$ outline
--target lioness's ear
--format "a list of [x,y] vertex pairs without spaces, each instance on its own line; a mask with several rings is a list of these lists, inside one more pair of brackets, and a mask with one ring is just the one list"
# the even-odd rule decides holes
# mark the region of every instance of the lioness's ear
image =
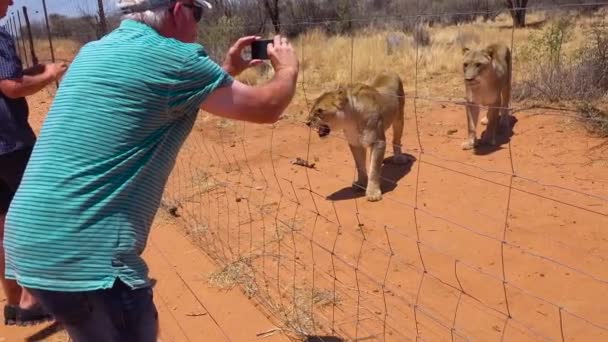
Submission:
[[491,59],[495,59],[494,58],[497,52],[497,47],[494,45],[490,45],[484,49],[484,53],[488,55]]
[[471,50],[467,47],[463,47],[462,49],[462,53],[463,55],[465,54],[469,51]]
[[344,107],[346,104],[348,100],[347,91],[346,89],[341,87],[337,90],[336,95],[337,105],[340,107]]
[[347,90],[343,88],[339,88],[336,93],[337,97],[341,103],[342,102],[347,98]]

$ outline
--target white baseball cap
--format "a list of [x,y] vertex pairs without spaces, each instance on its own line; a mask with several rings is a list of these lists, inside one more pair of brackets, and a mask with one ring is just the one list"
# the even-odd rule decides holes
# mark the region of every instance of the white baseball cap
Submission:
[[[172,3],[176,2],[176,0],[117,0],[117,6],[120,11],[124,14],[135,13],[147,11],[156,9],[161,7],[170,5]],[[193,0],[193,4],[198,7],[212,9],[212,5],[208,1],[200,0]]]

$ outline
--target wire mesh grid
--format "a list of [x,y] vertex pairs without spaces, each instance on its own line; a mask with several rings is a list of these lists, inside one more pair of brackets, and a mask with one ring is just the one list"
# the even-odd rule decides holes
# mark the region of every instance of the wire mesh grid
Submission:
[[[590,268],[565,260],[564,255],[582,253],[576,243],[569,244],[547,232],[541,237],[549,245],[560,245],[560,252],[543,250],[542,243],[525,241],[526,236],[538,239],[534,218],[555,214],[554,209],[578,217],[585,216],[590,229],[600,232],[607,216],[605,192],[564,186],[519,171],[511,141],[506,142],[506,167],[453,158],[426,144],[420,126],[425,116],[420,103],[465,108],[465,101],[419,95],[419,62],[425,50],[416,45],[413,94],[406,97],[411,145],[403,149],[412,156],[412,164],[401,170],[401,180],[383,174],[385,188],[407,187],[407,191],[385,195],[380,205],[366,203],[362,191],[340,199],[327,193],[342,185],[349,189],[352,175],[337,171],[344,165],[356,171],[345,148],[349,142],[339,134],[320,141],[313,130],[302,123],[281,122],[267,128],[226,121],[201,122],[185,148],[166,197],[178,205],[181,219],[207,252],[224,267],[218,274],[229,277],[264,308],[279,326],[294,337],[320,341],[349,340],[543,340],[600,339],[606,335],[606,319],[592,299],[606,290],[606,274],[595,265]],[[444,200],[430,208],[433,197],[442,197],[440,184],[430,191],[426,175],[440,173],[452,182],[477,183],[463,198],[477,196],[478,187],[487,189],[494,212]],[[329,89],[308,82],[305,67],[298,84],[307,113],[312,103],[311,93],[320,93]],[[351,35],[343,65],[352,83],[356,60],[363,52],[357,50],[357,36]],[[564,109],[539,109],[534,115],[570,119],[579,117]],[[539,203],[536,214],[516,203],[525,198]],[[301,38],[298,47],[302,62],[308,60],[306,40]],[[322,157],[340,150],[345,160],[322,161]],[[469,210],[476,219],[459,219],[457,214]],[[512,113],[528,113],[532,108],[507,108]],[[511,50],[517,53],[514,29],[510,34]],[[300,153],[303,168],[293,161],[294,153]],[[377,206],[385,207],[380,216],[374,212]],[[515,219],[526,213],[528,222]],[[594,206],[582,205],[585,200],[595,202]],[[189,179],[202,181],[195,187]],[[414,16],[421,23],[426,15]],[[596,294],[581,296],[582,291]]]

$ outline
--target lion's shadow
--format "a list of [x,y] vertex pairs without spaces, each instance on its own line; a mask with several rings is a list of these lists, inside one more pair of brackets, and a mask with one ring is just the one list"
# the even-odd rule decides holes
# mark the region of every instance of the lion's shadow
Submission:
[[336,336],[306,336],[306,338],[302,341],[307,342],[344,342],[344,339],[340,337]]
[[[400,180],[408,174],[409,174],[414,164],[417,160],[413,155],[405,154],[409,159],[409,163],[401,165],[392,162],[393,156],[384,159],[381,174],[381,190],[383,195],[391,192],[395,190]],[[339,190],[328,196],[327,199],[333,201],[338,201],[349,200],[364,197],[365,195],[365,189],[357,188],[350,186]]]
[[[500,127],[497,136],[497,144],[494,146],[483,144],[475,147],[474,152],[475,155],[479,155],[481,156],[490,154],[503,149],[503,145],[509,144],[514,134],[514,128],[518,121],[516,117],[510,114],[508,125],[507,127]],[[487,128],[482,132],[482,136],[487,133]]]

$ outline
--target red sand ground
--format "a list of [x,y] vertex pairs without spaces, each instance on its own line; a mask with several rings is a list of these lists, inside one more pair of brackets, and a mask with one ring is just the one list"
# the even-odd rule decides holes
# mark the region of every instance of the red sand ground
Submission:
[[[185,341],[220,340],[248,341],[275,326],[263,314],[270,315],[274,324],[319,335],[339,335],[347,339],[405,341],[420,338],[426,341],[512,341],[561,340],[574,341],[599,341],[608,339],[608,265],[605,257],[608,253],[608,143],[590,136],[574,121],[546,112],[519,112],[510,145],[479,155],[459,149],[466,130],[464,110],[456,105],[419,108],[420,140],[424,153],[420,154],[412,105],[408,103],[405,148],[417,161],[405,168],[386,163],[383,173],[385,196],[381,202],[370,203],[350,188],[354,170],[350,152],[340,133],[323,141],[313,134],[308,150],[309,129],[286,118],[273,127],[228,123],[202,115],[183,149],[169,183],[166,200],[177,208],[177,219],[163,213],[157,221],[146,256],[155,277],[163,340]],[[235,272],[250,291],[253,303],[237,291],[220,292],[207,283],[207,276],[214,270],[210,259],[184,239],[186,238],[223,263],[245,260]],[[48,96],[31,97],[33,123],[38,127],[48,108]],[[38,330],[0,327],[0,340],[15,341]],[[309,150],[313,170],[290,163],[297,157],[306,159]],[[285,339],[285,335],[273,335],[263,341]],[[295,106],[286,114],[293,114],[305,108]],[[511,178],[511,155],[516,176]]]

